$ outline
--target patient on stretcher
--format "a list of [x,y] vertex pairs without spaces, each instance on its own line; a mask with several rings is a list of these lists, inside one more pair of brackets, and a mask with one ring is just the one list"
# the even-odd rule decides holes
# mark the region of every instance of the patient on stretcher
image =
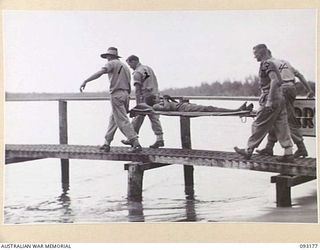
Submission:
[[248,113],[252,112],[253,108],[253,103],[247,105],[247,102],[243,103],[239,108],[235,109],[230,109],[211,106],[200,105],[186,102],[178,102],[174,99],[168,95],[164,95],[164,96],[160,98],[157,96],[152,95],[145,98],[145,103],[140,103],[130,110],[130,117],[134,117],[139,114],[144,114],[146,115],[155,111],[161,111],[168,112],[172,111],[179,112],[196,112],[221,113],[221,114],[237,112],[244,112]]
[[248,111],[252,111],[253,107],[252,103],[247,106],[247,102],[243,103],[239,108],[235,109],[219,108],[221,107],[209,106],[201,105],[185,102],[178,102],[168,95],[164,95],[161,99],[156,96],[152,95],[146,98],[146,104],[150,106],[156,111],[168,111],[189,112],[227,112]]

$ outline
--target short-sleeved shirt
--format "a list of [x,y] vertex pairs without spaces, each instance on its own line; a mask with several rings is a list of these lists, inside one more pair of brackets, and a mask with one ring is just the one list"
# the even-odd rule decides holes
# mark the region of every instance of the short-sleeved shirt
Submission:
[[108,74],[109,79],[110,83],[110,87],[109,89],[111,94],[117,90],[127,90],[130,94],[131,90],[130,84],[131,78],[130,71],[128,67],[118,59],[108,61],[102,69]]
[[299,74],[299,72],[293,67],[292,67],[290,63],[284,60],[272,58],[270,60],[274,63],[277,68],[279,72],[283,82],[294,82],[295,80],[295,76]]
[[168,102],[166,106],[163,105],[165,104],[161,104],[161,103],[153,105],[153,109],[157,111],[170,111],[189,112],[218,112],[222,109],[212,106],[207,106],[201,105],[185,102]]
[[[289,71],[287,68],[289,66],[283,66],[287,64],[285,64],[280,60],[273,58],[271,58],[261,62],[259,72],[260,82],[262,91],[266,91],[270,89],[270,84],[271,80],[268,74],[272,71],[276,73],[279,79],[279,85],[281,85],[283,78],[281,74],[281,71],[286,74],[286,78],[289,79]],[[280,71],[283,67],[286,68],[284,69]],[[293,78],[294,80],[294,76],[293,74]]]
[[262,92],[263,101],[259,100],[260,104],[266,101],[266,95],[269,95],[271,79],[270,80],[269,74],[270,72],[274,72],[278,76],[279,82],[278,84],[279,90],[273,93],[273,96],[270,98],[274,101],[282,99],[281,98],[281,94],[280,87],[283,81],[277,65],[279,65],[278,62],[275,62],[276,59],[272,58],[261,62],[259,72],[260,81],[260,85]]
[[152,106],[154,110],[159,111],[178,111],[181,104],[181,103],[170,102],[169,101],[165,107],[163,103],[159,103],[155,104]]
[[157,95],[159,92],[157,79],[155,74],[151,67],[144,65],[143,65],[139,63],[137,67],[133,73],[133,83],[134,85],[139,84],[141,88],[142,92],[142,95]]

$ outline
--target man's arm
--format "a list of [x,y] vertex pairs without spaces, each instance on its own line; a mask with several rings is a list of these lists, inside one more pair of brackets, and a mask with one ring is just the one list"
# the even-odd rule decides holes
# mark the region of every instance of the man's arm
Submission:
[[268,74],[270,78],[271,82],[270,83],[270,88],[265,107],[270,110],[272,110],[273,104],[276,95],[277,90],[279,87],[280,83],[280,79],[278,79],[278,76],[275,71],[270,71]]
[[95,73],[85,80],[80,87],[80,92],[82,92],[84,90],[87,83],[96,79],[103,75],[103,74],[107,73],[106,69],[102,68],[104,69],[102,69],[99,71]]
[[175,111],[171,109],[173,108],[172,107],[170,102],[166,99],[164,99],[163,102],[163,104],[158,103],[158,104],[153,105],[153,109],[157,111]]
[[307,91],[307,98],[312,98],[314,97],[314,93],[310,86],[303,75],[299,72],[296,70],[295,69],[294,74],[300,81],[303,85],[304,87]]
[[141,73],[137,72],[135,72],[133,76],[133,84],[135,87],[136,103],[138,104],[143,102],[144,100],[143,101],[142,90],[142,77]]

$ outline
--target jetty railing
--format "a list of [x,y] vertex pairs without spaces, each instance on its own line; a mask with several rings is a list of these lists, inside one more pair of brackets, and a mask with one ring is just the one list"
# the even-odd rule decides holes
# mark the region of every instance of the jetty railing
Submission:
[[[78,101],[93,100],[97,101],[102,100],[110,100],[110,95],[106,92],[94,92],[72,93],[13,93],[7,92],[5,95],[5,100],[8,101],[57,101],[61,100],[70,101]],[[171,96],[178,99],[182,98],[192,100],[190,99],[197,100],[239,100],[256,101],[260,98],[252,96],[234,96],[236,97],[230,96]],[[133,95],[131,98],[133,101],[135,98]]]
[[[68,144],[68,136],[67,101],[100,101],[111,100],[107,93],[100,92],[98,93],[87,93],[34,93],[30,94],[24,93],[6,93],[5,99],[7,102],[46,101],[58,101],[59,123],[59,141],[61,145]],[[315,179],[315,175],[309,176],[303,176],[281,175],[273,176],[271,182],[276,184],[277,206],[291,206],[291,202],[290,187]],[[167,165],[169,164],[159,163],[132,162],[125,165],[125,169],[128,170],[128,198],[132,197],[135,199],[141,197],[143,172],[145,170]],[[299,117],[302,127],[305,136],[315,136],[315,99],[300,99],[298,98],[296,102],[296,113]],[[191,100],[216,100],[239,101],[258,101],[258,97],[240,97],[218,96],[173,96],[184,102]],[[182,149],[192,149],[191,141],[190,117],[186,116],[180,116],[180,133]],[[194,165],[184,165],[184,178],[186,194],[190,194],[190,190],[193,192],[194,179],[193,178]],[[69,186],[69,158],[61,159],[61,181],[64,188]],[[14,162],[19,162],[37,159],[34,157],[21,157],[16,159],[9,159],[7,163]]]

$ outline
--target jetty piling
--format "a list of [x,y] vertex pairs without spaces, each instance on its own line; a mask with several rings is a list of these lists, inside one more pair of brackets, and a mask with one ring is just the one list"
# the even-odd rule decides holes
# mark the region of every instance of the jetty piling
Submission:
[[277,207],[290,207],[292,206],[291,199],[291,187],[308,182],[309,181],[316,179],[316,177],[308,176],[301,176],[283,175],[279,174],[281,175],[272,176],[271,179],[271,183],[275,183],[276,185],[276,199]]
[[[60,144],[68,144],[68,131],[67,112],[67,101],[61,100],[59,100],[59,140]],[[61,180],[63,185],[68,185],[69,183],[69,159],[61,159]]]
[[128,163],[124,164],[124,169],[128,171],[128,178],[127,193],[127,197],[129,201],[141,201],[142,199],[143,181],[144,171],[161,167],[169,165],[170,164],[154,163],[130,162],[132,163]]
[[[182,148],[185,149],[192,149],[191,140],[191,130],[190,132],[191,126],[190,121],[190,117],[182,116],[180,116],[180,131]],[[193,187],[194,185],[194,179],[193,175],[194,169],[193,165],[184,165],[184,178],[185,188],[189,189],[191,189],[186,187]],[[189,100],[187,99],[182,99],[181,102],[189,102]]]
[[127,194],[128,200],[134,201],[138,201],[142,200],[142,194],[143,180],[144,170],[141,165],[142,164],[136,163],[129,163],[128,165],[127,163],[128,175],[128,185]]

